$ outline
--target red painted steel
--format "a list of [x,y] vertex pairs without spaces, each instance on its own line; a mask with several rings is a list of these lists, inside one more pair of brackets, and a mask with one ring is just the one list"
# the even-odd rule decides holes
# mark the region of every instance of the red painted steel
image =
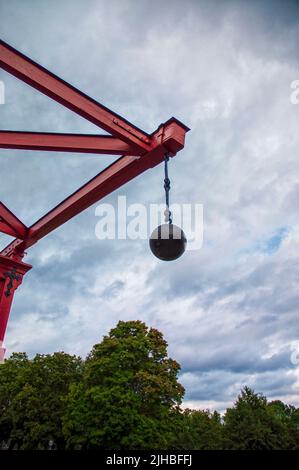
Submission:
[[[16,261],[0,255],[0,361],[4,359],[5,349],[3,346],[3,342],[7,325],[11,307],[15,291],[22,282],[24,274],[30,270],[32,266],[26,263]],[[15,276],[11,274],[15,272]]]
[[143,152],[150,150],[150,142],[148,134],[138,129],[126,120],[78,90],[43,67],[36,63],[1,40],[0,41],[0,67],[61,104],[110,133],[120,138]]
[[31,269],[30,265],[23,263],[22,259],[26,250],[48,234],[93,204],[134,178],[163,161],[166,153],[173,156],[184,147],[185,137],[188,127],[176,119],[171,118],[150,135],[130,123],[126,120],[73,87],[2,41],[0,41],[0,67],[68,108],[112,134],[107,136],[99,135],[63,134],[30,132],[0,131],[0,148],[70,152],[112,154],[123,155],[121,157],[28,228],[13,214],[8,210],[4,204],[0,202],[0,231],[17,237],[0,254],[0,360],[4,354],[3,341],[14,292],[22,280],[25,273]]
[[175,153],[183,147],[184,143],[185,134],[188,128],[177,120],[172,118],[164,125],[160,126],[153,136],[156,145],[151,152],[141,157],[131,156],[123,156],[75,192],[29,228],[26,240],[16,240],[8,245],[0,254],[7,256],[12,256],[15,251],[22,252],[34,244],[49,233],[113,191],[140,174],[146,170],[159,164],[164,158],[165,152],[170,152],[170,146]]
[[14,229],[12,228],[0,217],[0,232],[14,237],[18,236],[18,235]]
[[145,152],[139,152],[131,145],[115,137],[108,135],[87,135],[75,134],[53,133],[24,132],[8,131],[0,131],[0,148],[13,149],[34,150],[51,151],[89,153],[100,154],[119,155],[142,154]]
[[[7,234],[18,237],[22,239],[26,238],[28,230],[27,227],[12,213],[0,200],[0,231]],[[1,230],[1,226],[2,228],[4,230]]]

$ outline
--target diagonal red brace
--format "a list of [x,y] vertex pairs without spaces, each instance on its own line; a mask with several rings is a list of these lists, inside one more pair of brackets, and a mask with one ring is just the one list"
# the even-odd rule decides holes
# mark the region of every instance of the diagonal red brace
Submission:
[[0,200],[0,231],[9,235],[16,236],[22,239],[26,238],[28,230],[27,227],[12,213]]

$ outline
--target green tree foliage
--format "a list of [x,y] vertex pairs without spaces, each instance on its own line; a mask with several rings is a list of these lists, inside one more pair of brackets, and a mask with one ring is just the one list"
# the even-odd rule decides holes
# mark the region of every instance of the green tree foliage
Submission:
[[212,413],[208,410],[203,411],[187,409],[184,412],[178,413],[175,418],[175,426],[173,426],[173,436],[172,447],[177,450],[218,450],[223,449],[223,428],[220,415],[217,411]]
[[285,404],[280,400],[276,400],[268,403],[268,408],[269,412],[275,416],[275,419],[279,421],[283,430],[282,434],[284,437],[284,447],[288,449],[298,449],[299,445],[299,409],[296,409],[294,406]]
[[256,450],[281,449],[299,449],[299,409],[277,400],[268,402],[266,397],[245,386],[233,407],[227,409],[223,417],[216,412],[180,408],[185,389],[178,383],[179,364],[167,356],[167,344],[161,333],[139,321],[121,322],[99,343],[95,345],[85,361],[62,352],[49,355],[37,355],[30,360],[25,353],[14,354],[0,366],[0,448],[23,449],[118,449],[210,450],[225,449]]
[[69,389],[70,384],[80,380],[82,369],[82,364],[79,358],[62,353],[55,353],[51,355],[37,355],[31,362],[25,354],[13,354],[10,359],[6,360],[4,365],[0,366],[0,442],[4,441],[10,448],[25,449],[48,449],[51,444],[57,448],[64,448],[64,439],[62,433],[62,424],[61,420],[64,408],[64,399]]
[[100,344],[95,345],[87,359],[85,364],[82,382],[71,387],[64,420],[64,430],[69,447],[117,449],[128,448],[134,449],[159,448],[166,448],[169,440],[169,420],[172,412],[181,402],[185,390],[178,382],[177,377],[180,367],[178,363],[167,356],[167,344],[160,332],[139,321],[124,322],[120,321],[116,328],[112,329]]
[[260,450],[283,449],[289,448],[290,445],[286,426],[281,418],[280,414],[275,412],[274,406],[269,406],[266,397],[260,394],[256,394],[252,389],[245,387],[241,392],[233,408],[228,409],[224,417],[224,428],[227,448],[233,449],[250,450]]

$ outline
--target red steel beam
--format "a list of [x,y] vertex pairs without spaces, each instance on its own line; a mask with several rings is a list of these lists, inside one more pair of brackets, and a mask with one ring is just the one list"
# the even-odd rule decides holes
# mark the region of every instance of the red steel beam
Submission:
[[148,152],[151,148],[151,143],[150,136],[123,118],[75,88],[46,69],[33,61],[1,40],[0,41],[0,66],[5,70],[39,91],[63,105],[98,126],[117,137],[134,146],[135,149],[143,153]]
[[143,153],[137,150],[132,146],[116,137],[110,136],[74,134],[56,133],[23,132],[15,131],[0,131],[0,148],[12,149],[35,150],[49,151],[72,152],[102,154],[121,155],[130,155],[134,154],[139,155]]
[[15,230],[5,223],[0,216],[0,232],[14,237],[18,236],[18,235]]
[[[9,210],[0,200],[0,219],[2,231],[10,235],[16,236],[24,240],[28,234],[28,228]],[[6,227],[6,232],[5,230]]]
[[16,239],[0,252],[4,256],[12,256],[17,252],[22,253],[37,242],[42,238],[90,206],[148,169],[155,166],[163,161],[165,153],[169,151],[169,144],[173,155],[184,146],[185,135],[189,128],[173,118],[164,125],[160,126],[158,130],[153,134],[153,139],[156,143],[156,147],[152,149],[149,153],[141,157],[131,156],[123,156],[101,172],[95,177],[63,201],[29,228],[28,235],[25,240]]

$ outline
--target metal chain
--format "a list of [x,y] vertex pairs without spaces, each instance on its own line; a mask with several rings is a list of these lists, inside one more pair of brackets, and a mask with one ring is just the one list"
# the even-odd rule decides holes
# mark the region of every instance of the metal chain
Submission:
[[170,180],[168,176],[168,167],[169,155],[165,153],[164,162],[164,167],[165,175],[164,182],[164,186],[166,198],[166,209],[164,212],[165,218],[165,222],[171,224],[172,224],[171,212],[169,209],[169,198],[170,184]]

